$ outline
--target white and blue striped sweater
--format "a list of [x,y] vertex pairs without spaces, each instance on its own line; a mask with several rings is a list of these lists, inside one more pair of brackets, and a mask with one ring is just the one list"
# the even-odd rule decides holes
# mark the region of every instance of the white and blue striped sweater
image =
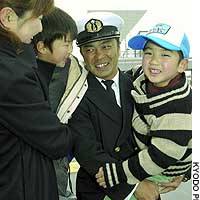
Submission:
[[133,133],[137,143],[141,151],[136,155],[123,162],[119,163],[106,164],[104,171],[106,180],[111,186],[119,183],[125,181],[130,184],[134,184],[150,176],[161,174],[169,176],[177,176],[185,174],[187,170],[191,167],[192,153],[192,117],[191,113],[192,107],[192,93],[191,88],[184,74],[181,80],[176,87],[166,90],[158,95],[148,95],[146,92],[145,76],[142,74],[133,82],[134,88],[132,95],[135,101],[135,109],[132,122],[134,133]]

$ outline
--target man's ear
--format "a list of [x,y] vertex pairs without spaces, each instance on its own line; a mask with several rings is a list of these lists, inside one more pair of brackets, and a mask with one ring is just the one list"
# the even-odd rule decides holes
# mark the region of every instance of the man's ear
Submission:
[[178,72],[181,73],[185,71],[188,67],[188,60],[186,59],[182,59],[179,64],[178,68]]
[[15,28],[17,20],[18,20],[18,17],[12,8],[8,7],[4,7],[6,8],[2,8],[0,11],[0,25],[4,27],[5,29],[13,31],[11,30],[14,28]]
[[121,53],[121,49],[119,44],[118,50],[118,54],[120,57]]
[[83,48],[79,47],[79,51],[82,56],[83,56],[82,49]]
[[47,46],[46,48],[43,41],[39,41],[39,43],[38,41],[36,46],[38,53],[42,54],[42,55],[46,54],[48,49],[47,50]]

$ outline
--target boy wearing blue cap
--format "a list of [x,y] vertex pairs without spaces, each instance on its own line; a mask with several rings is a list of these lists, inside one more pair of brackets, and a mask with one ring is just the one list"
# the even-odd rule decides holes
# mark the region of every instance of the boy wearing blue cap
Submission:
[[[191,169],[192,137],[192,118],[191,114],[192,102],[192,96],[191,87],[184,72],[187,68],[190,48],[189,42],[186,34],[167,24],[157,24],[145,35],[137,35],[129,40],[129,45],[132,49],[143,50],[142,68],[140,73],[135,79],[133,83],[134,88],[131,92],[135,102],[135,108],[133,116],[132,123],[135,138],[138,145],[141,150],[137,155],[132,157],[125,161],[111,164],[107,163],[99,172],[96,176],[99,184],[105,187],[121,182],[126,182],[130,184],[134,184],[150,176],[152,180],[160,182],[170,181],[178,183],[182,180],[186,172]],[[161,183],[159,189],[160,194],[169,191],[170,183]]]

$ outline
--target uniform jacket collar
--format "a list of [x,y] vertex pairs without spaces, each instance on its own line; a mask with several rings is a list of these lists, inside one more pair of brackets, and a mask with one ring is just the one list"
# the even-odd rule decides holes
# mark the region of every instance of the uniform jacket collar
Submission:
[[127,97],[126,86],[127,86],[126,83],[127,81],[122,72],[120,72],[119,75],[119,84],[120,92],[121,104],[121,108],[116,104],[112,102],[112,101],[107,95],[105,90],[101,84],[96,78],[93,74],[89,73],[88,76],[88,83],[89,87],[87,92],[88,94],[88,98],[103,112],[111,118],[111,119],[117,121],[115,122],[119,122],[119,116],[121,119],[121,110],[123,113],[123,118],[125,121],[125,118],[127,110],[127,100],[126,95]]

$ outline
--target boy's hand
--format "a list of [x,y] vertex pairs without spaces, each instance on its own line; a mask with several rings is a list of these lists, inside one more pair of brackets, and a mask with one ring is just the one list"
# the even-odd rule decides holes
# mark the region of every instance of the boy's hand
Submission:
[[[157,200],[159,197],[159,190],[158,185],[152,182],[147,180],[143,180],[143,181],[139,183],[134,193],[134,194],[137,199],[138,200]],[[106,184],[103,169],[103,167],[100,167],[98,173],[95,175],[97,183],[101,186],[105,188],[107,187]]]
[[165,193],[176,190],[181,183],[183,179],[183,176],[177,176],[179,177],[175,177],[172,181],[165,183],[159,183],[159,190],[161,194],[164,193]]

